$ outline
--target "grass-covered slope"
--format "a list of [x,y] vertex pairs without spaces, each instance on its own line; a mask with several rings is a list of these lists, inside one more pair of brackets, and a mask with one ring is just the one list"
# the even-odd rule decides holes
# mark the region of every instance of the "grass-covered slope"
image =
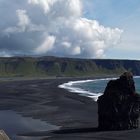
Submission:
[[75,59],[67,58],[47,57],[42,57],[38,58],[28,57],[13,57],[9,58],[0,58],[0,77],[15,76],[41,77],[48,76],[89,76],[108,75],[116,75],[121,73],[127,70],[132,71],[134,75],[140,75],[140,61],[132,60],[115,60],[95,59]]

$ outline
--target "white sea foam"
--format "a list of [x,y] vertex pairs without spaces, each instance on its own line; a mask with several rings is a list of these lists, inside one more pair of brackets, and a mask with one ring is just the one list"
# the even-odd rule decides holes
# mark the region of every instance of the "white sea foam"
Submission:
[[90,82],[103,81],[114,80],[117,78],[105,78],[101,79],[97,79],[91,80],[86,80],[74,81],[70,81],[61,85],[57,86],[60,88],[66,89],[71,92],[75,93],[79,93],[80,95],[85,96],[91,98],[95,101],[97,101],[98,97],[102,95],[104,93],[95,93],[85,90],[81,88],[74,87],[73,85],[76,84],[85,83]]
[[137,78],[135,79],[140,78],[140,76],[134,76],[134,78]]

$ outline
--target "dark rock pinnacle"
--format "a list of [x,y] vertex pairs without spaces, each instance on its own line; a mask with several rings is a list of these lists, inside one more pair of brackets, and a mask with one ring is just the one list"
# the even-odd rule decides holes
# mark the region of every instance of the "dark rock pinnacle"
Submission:
[[98,102],[98,121],[99,129],[102,130],[123,130],[134,129],[138,128],[139,124],[140,108],[140,96],[136,93],[135,88],[135,86],[132,73],[128,72],[126,72],[122,75],[121,75],[119,79],[109,81],[103,95],[99,97]]

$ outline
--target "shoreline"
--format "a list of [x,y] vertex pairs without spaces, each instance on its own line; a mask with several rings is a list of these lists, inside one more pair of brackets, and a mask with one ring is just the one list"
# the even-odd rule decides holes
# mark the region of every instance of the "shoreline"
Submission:
[[[110,77],[112,78],[108,77],[104,77],[104,78],[99,77],[97,78],[92,78],[94,79],[90,78],[85,80],[81,79],[83,80],[78,80],[78,79],[73,81],[69,81],[58,86],[60,88],[68,90],[70,92],[79,94],[79,95],[91,98],[95,101],[97,101],[99,96],[103,95],[103,91],[102,93],[100,92],[96,93],[92,91],[88,90],[78,87],[74,86],[76,84],[88,83],[93,82],[106,81],[115,80],[119,77]],[[134,76],[135,79],[140,78],[140,76]],[[104,88],[105,90],[105,87]]]
[[[51,132],[45,131],[37,131],[25,133],[20,133],[19,136],[26,136],[30,138],[42,136],[39,140],[69,140],[73,139],[74,140],[104,140],[108,139],[115,140],[130,140],[134,139],[135,140],[139,140],[140,136],[140,129],[128,131],[115,131],[101,132],[97,131],[98,121],[98,116],[97,111],[98,113],[97,103],[91,99],[87,97],[67,91],[66,89],[61,89],[57,86],[70,80],[77,80],[77,78],[70,79],[69,78],[65,79],[50,79],[36,80],[14,81],[0,82],[0,110],[12,110],[16,112],[24,117],[30,117],[34,119],[38,119],[44,122],[48,122],[49,123],[57,126],[61,126],[60,131],[55,131]],[[10,115],[9,118],[10,120]]]
[[97,92],[99,93],[94,93],[94,92],[83,89],[78,87],[74,87],[73,85],[83,83],[93,82],[100,81],[107,81],[117,79],[115,78],[111,77],[113,78],[98,78],[97,80],[97,78],[89,80],[84,80],[74,81],[70,81],[62,84],[57,87],[68,90],[70,92],[74,93],[78,93],[79,95],[91,98],[96,102],[98,99],[98,97],[102,95],[104,93],[101,93]]

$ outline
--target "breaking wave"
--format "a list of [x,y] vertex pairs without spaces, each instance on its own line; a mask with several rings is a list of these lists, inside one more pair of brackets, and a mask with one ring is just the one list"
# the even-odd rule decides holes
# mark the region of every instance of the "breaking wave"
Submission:
[[102,95],[104,93],[96,92],[95,93],[81,88],[74,86],[75,84],[79,84],[91,82],[94,82],[99,81],[97,82],[102,81],[107,81],[117,79],[115,78],[102,78],[104,79],[100,79],[86,80],[74,81],[70,81],[61,85],[60,85],[57,87],[62,88],[74,93],[79,93],[81,96],[85,96],[91,98],[95,101],[97,101],[98,97]]

